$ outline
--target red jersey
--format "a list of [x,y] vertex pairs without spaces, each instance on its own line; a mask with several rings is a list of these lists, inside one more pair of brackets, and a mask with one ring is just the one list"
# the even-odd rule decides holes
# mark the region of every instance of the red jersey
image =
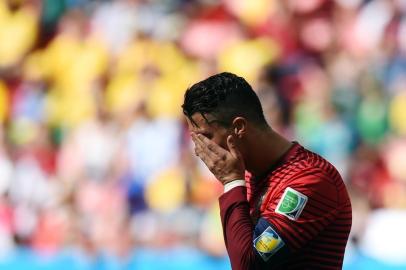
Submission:
[[233,270],[264,269],[341,269],[346,245],[351,227],[352,219],[352,212],[350,200],[343,180],[333,165],[318,155],[302,147],[297,142],[288,151],[270,171],[268,175],[261,179],[247,178],[247,187],[236,187],[225,193],[219,198],[224,237]]

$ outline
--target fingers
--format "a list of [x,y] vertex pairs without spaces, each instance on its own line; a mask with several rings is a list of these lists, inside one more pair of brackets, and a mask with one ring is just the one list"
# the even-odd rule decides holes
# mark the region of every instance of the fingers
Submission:
[[194,134],[192,134],[192,140],[194,141],[195,145],[195,154],[210,168],[215,160],[217,159],[217,157],[216,153],[215,153],[208,148],[198,135]]
[[235,142],[234,138],[231,136],[227,137],[227,142],[229,150],[224,149],[220,146],[215,143],[202,135],[192,133],[192,139],[195,144],[195,152],[198,157],[205,163],[208,168],[215,176],[220,182],[225,183],[237,179],[242,179],[244,175],[245,168],[241,154],[237,148]]
[[192,134],[192,139],[195,145],[195,153],[198,157],[203,150],[203,147],[201,141],[198,139],[196,134]]
[[203,149],[207,149],[208,150],[216,155],[221,155],[223,152],[224,154],[224,149],[206,137],[200,134],[196,134],[196,140]]

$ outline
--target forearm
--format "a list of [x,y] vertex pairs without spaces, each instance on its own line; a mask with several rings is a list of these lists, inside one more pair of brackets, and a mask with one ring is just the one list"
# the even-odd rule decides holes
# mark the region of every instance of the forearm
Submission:
[[220,210],[223,229],[224,238],[233,270],[259,269],[259,260],[255,253],[253,246],[253,236],[254,226],[252,223],[249,212],[249,205],[246,196],[246,188],[240,186],[232,189],[221,196],[219,200],[220,204]]

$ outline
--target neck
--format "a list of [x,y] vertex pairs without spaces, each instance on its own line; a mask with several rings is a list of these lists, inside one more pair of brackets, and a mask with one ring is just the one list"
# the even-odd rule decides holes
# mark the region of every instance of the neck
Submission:
[[247,140],[247,147],[245,163],[246,163],[246,169],[255,177],[263,177],[276,163],[288,150],[291,147],[292,143],[271,129],[264,131],[257,131],[251,138]]

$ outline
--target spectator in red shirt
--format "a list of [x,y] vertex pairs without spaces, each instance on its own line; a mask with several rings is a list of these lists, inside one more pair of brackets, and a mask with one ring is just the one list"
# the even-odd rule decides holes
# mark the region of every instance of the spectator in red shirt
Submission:
[[352,217],[351,204],[343,180],[333,165],[318,155],[306,149],[296,142],[291,142],[274,131],[266,122],[259,99],[249,84],[242,78],[230,73],[221,73],[195,84],[186,91],[183,107],[195,146],[195,152],[224,186],[224,194],[219,198],[224,237],[233,270],[260,269],[341,269],[345,248],[351,227]]

